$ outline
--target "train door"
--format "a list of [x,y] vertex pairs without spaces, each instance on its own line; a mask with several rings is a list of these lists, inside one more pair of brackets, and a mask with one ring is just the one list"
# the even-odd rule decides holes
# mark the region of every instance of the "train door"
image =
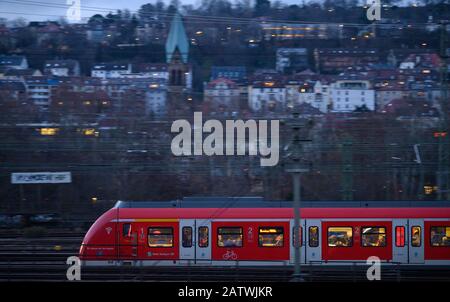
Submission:
[[196,232],[195,249],[195,258],[196,264],[203,265],[211,264],[211,245],[214,244],[214,238],[211,238],[212,231],[211,228],[211,220],[200,220],[195,221]]
[[133,224],[129,223],[123,223],[119,231],[119,259],[136,259],[138,255],[138,235],[137,230]]
[[317,261],[321,261],[321,257],[320,232],[321,221],[316,219],[306,220],[305,236],[306,235],[305,241],[306,253],[306,262],[309,263]]
[[[300,225],[301,231],[300,240],[301,244],[300,251],[300,255],[301,263],[305,263],[306,261],[306,242],[305,233],[306,235],[305,229],[305,225],[306,221],[302,219],[301,220]],[[291,228],[290,229],[290,238],[292,238],[290,245],[290,263],[294,265],[295,259],[295,247],[294,226],[294,221],[292,218],[290,221]]]
[[409,250],[409,263],[415,264],[424,263],[424,226],[423,219],[410,219],[409,222],[409,246],[408,244]]
[[180,261],[183,263],[189,263],[195,260],[196,252],[196,228],[194,219],[182,219],[179,223],[180,230],[179,231],[180,237],[179,235],[180,257]]
[[408,263],[408,238],[407,233],[408,233],[407,229],[408,227],[407,223],[407,219],[394,219],[392,222],[392,245],[393,249],[392,260],[393,262],[402,263]]

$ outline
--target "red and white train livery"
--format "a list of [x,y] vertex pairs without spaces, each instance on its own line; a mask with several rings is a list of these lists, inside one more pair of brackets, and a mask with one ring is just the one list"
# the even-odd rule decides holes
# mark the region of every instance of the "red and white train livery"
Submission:
[[[166,207],[153,207],[152,203],[118,202],[115,207],[103,214],[92,226],[84,238],[79,252],[83,265],[235,265],[238,260],[242,266],[263,265],[292,265],[294,260],[293,237],[294,213],[291,204],[274,202],[269,207],[270,202],[258,203],[250,207]],[[301,208],[301,261],[305,264],[343,264],[351,262],[365,263],[368,257],[376,256],[386,263],[421,265],[450,265],[450,207],[398,207],[394,208],[380,207],[373,208],[361,207]]]

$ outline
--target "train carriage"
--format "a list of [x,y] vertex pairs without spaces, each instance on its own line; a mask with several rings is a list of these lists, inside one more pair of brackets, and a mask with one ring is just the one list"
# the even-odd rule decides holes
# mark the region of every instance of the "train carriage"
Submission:
[[[204,203],[181,203],[119,202],[96,221],[85,236],[80,249],[80,258],[84,265],[235,265],[251,266],[258,265],[291,265],[294,260],[294,246],[297,242],[294,233],[293,209],[290,202],[267,202],[257,201],[249,203],[236,201],[232,203],[224,202],[214,207],[203,207]],[[301,262],[312,266],[316,264],[341,265],[351,263],[365,263],[368,257],[375,256],[388,264],[412,264],[450,265],[450,207],[337,207],[310,207],[301,209],[301,231],[298,240],[301,246]]]

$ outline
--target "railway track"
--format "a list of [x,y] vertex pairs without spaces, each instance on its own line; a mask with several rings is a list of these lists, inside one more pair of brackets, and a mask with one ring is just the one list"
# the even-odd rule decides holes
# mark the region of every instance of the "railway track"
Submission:
[[[292,271],[291,267],[281,268],[269,268],[201,267],[179,267],[175,268],[159,267],[81,267],[81,280],[86,281],[276,281],[287,281],[291,279]],[[65,281],[67,266],[63,261],[43,261],[23,261],[4,263],[0,262],[0,281]],[[303,266],[303,278],[307,281],[332,282],[340,281],[345,282],[351,281],[355,282],[366,281],[366,267],[361,267],[350,269],[346,267],[311,267]],[[381,281],[435,281],[450,282],[450,269],[430,269],[407,268],[398,269],[387,267],[381,270]]]
[[[0,238],[0,281],[65,281],[67,268],[66,259],[70,256],[77,255],[82,237],[56,237],[27,239],[23,238]],[[123,266],[119,267],[81,267],[81,280],[86,281],[276,281],[290,281],[292,273],[292,267],[255,267],[251,268],[239,267],[178,267],[174,268],[154,267],[136,267]],[[450,268],[430,267],[426,268],[410,267],[382,266],[381,275],[381,281],[450,281]],[[302,266],[303,278],[307,281],[333,282],[340,281],[346,282],[351,281],[357,282],[366,280],[366,266],[341,267],[337,266]]]

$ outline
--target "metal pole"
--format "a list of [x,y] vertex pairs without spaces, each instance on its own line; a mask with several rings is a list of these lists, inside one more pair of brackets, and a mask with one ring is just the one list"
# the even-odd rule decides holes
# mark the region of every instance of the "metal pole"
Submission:
[[299,172],[295,172],[293,175],[294,197],[294,240],[295,245],[294,246],[294,263],[295,267],[294,268],[293,281],[304,281],[301,277],[301,268],[300,249],[301,245],[300,222],[300,204],[301,200],[300,195],[301,194],[300,189],[301,191],[300,181],[301,181]]

